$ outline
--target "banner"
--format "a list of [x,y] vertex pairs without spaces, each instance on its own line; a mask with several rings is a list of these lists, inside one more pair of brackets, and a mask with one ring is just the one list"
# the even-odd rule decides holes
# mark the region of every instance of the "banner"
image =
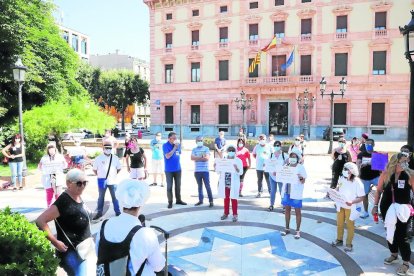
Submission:
[[233,160],[229,159],[216,159],[215,162],[215,171],[221,173],[234,173],[235,171],[234,164]]

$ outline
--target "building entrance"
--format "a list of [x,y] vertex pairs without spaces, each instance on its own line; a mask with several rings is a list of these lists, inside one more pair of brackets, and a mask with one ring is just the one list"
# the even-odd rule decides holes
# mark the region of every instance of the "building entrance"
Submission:
[[269,133],[272,133],[276,135],[288,135],[288,116],[289,112],[288,107],[288,102],[270,102],[269,105]]

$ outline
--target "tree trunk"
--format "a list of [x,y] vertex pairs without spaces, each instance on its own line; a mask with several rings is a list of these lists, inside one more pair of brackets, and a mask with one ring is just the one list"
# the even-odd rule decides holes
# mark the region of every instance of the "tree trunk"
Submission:
[[122,117],[121,128],[124,132],[125,128],[125,110],[122,111]]
[[56,134],[54,134],[54,138],[56,145],[56,147],[59,153],[63,154],[64,147],[62,143],[62,140],[60,139],[60,135]]

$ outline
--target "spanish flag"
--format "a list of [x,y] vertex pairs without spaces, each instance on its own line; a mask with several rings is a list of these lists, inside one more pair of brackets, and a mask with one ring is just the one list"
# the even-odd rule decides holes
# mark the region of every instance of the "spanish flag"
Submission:
[[259,51],[256,56],[252,62],[249,67],[249,73],[253,73],[257,65],[260,64],[261,60],[261,51]]
[[276,47],[277,41],[277,39],[275,35],[272,40],[267,46],[262,49],[261,50],[261,51],[266,52]]

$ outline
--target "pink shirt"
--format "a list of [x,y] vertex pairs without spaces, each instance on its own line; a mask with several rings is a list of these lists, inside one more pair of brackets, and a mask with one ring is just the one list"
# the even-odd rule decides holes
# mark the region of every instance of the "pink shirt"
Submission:
[[352,161],[353,162],[355,163],[357,161],[357,157],[360,151],[359,150],[359,146],[358,144],[354,145],[350,144],[349,146],[348,144],[348,151],[349,151],[351,155]]
[[249,163],[248,165],[247,161],[250,157],[250,153],[248,149],[245,147],[241,148],[237,148],[236,153],[236,157],[237,157],[242,160],[243,167],[248,167]]

